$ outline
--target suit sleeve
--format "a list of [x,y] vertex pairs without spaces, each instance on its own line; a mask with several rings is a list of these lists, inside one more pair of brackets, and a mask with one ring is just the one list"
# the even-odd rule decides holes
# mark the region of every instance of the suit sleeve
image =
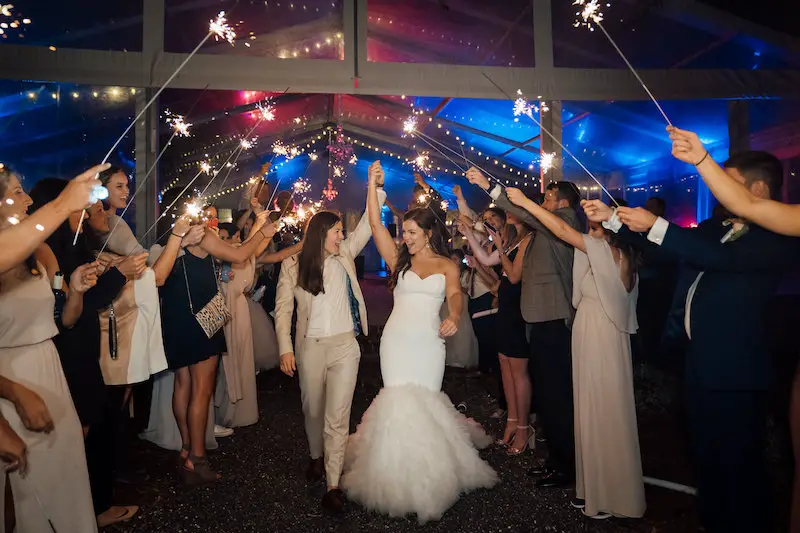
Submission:
[[297,263],[296,258],[291,258],[282,262],[276,291],[275,310],[275,327],[279,348],[280,355],[294,351],[291,337],[292,319],[294,308],[294,289],[297,279]]
[[752,228],[750,232],[758,232],[757,235],[743,236],[748,239],[747,245],[737,245],[737,243],[724,243],[715,239],[711,239],[699,232],[677,226],[670,223],[664,235],[661,248],[688,261],[701,269],[734,272],[753,272],[771,270],[787,266],[798,259],[798,244],[795,239],[785,237],[757,228]]
[[[490,194],[497,206],[501,209],[513,215],[528,226],[537,231],[552,236],[555,240],[560,241],[560,239],[556,238],[549,229],[534,216],[526,210],[512,203],[508,198],[505,192],[500,186],[496,186]],[[581,231],[576,221],[571,219],[564,214],[564,210],[558,210],[552,213],[564,220],[577,230]]]
[[[368,217],[368,213],[369,205],[365,211],[356,227],[342,244],[352,257],[357,257],[369,241],[372,235]],[[386,192],[382,189],[378,189],[378,196],[379,208],[384,205],[386,198]]]

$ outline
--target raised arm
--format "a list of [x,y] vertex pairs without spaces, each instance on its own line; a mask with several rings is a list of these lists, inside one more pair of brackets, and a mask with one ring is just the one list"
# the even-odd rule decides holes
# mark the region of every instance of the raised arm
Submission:
[[500,264],[500,257],[497,249],[491,253],[487,252],[480,243],[475,235],[473,230],[464,223],[459,223],[459,230],[465,237],[469,243],[475,257],[480,264],[491,267]]
[[538,219],[541,224],[556,237],[575,248],[585,252],[585,243],[583,238],[583,234],[579,232],[559,216],[545,209],[525,196],[519,189],[509,187],[506,191],[509,201],[519,206]]
[[162,249],[152,267],[155,275],[156,286],[161,287],[169,276],[173,269],[176,260],[182,247],[194,245],[198,244],[204,235],[204,228],[200,226],[195,226],[190,228],[190,221],[188,217],[184,215],[178,219],[172,229],[166,245]]
[[300,242],[277,252],[266,252],[259,256],[257,262],[260,264],[273,264],[282,262],[288,258],[299,253],[303,247],[304,241]]
[[90,168],[72,180],[57,198],[37,210],[18,224],[9,227],[0,231],[0,248],[3,252],[0,256],[0,273],[4,273],[22,262],[34,252],[67,218],[72,213],[88,207],[94,203],[89,201],[93,187],[100,185],[100,181],[95,178],[98,173],[109,168],[109,163]]
[[394,240],[388,230],[382,223],[380,217],[380,213],[378,184],[383,184],[384,174],[379,161],[375,161],[369,166],[368,181],[367,208],[368,221],[377,249],[391,271],[394,271],[397,261],[398,250]]
[[[365,211],[356,227],[348,236],[342,244],[352,257],[358,256],[361,252],[375,232],[372,226],[372,215],[376,216],[379,223],[381,210],[386,198],[386,193],[382,188],[376,189],[376,201],[374,204],[370,199],[368,190],[367,202]],[[383,187],[383,172],[381,168],[380,175],[377,187]],[[370,165],[370,172],[374,172],[375,164],[379,169],[381,164],[377,161]]]
[[459,185],[455,185],[453,188],[453,192],[456,197],[458,209],[460,214],[465,216],[469,218],[474,222],[477,218],[477,214],[470,208],[463,194],[463,191]]
[[673,142],[672,154],[678,159],[695,166],[711,192],[723,206],[733,213],[777,233],[792,236],[800,236],[800,205],[792,205],[755,196],[748,191],[745,186],[734,179],[708,155],[707,151],[695,133],[670,126],[667,129]]
[[258,215],[252,230],[253,237],[239,247],[231,245],[219,238],[217,234],[209,229],[206,230],[205,235],[200,245],[205,251],[219,260],[231,263],[239,263],[244,262],[255,254],[260,243],[264,240],[269,240],[274,236],[276,229],[275,224],[264,224],[269,213],[265,211]]

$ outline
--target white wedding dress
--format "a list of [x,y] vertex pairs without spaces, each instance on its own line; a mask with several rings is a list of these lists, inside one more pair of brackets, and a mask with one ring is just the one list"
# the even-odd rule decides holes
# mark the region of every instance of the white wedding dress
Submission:
[[355,434],[351,435],[347,448],[342,486],[348,497],[370,509],[396,516],[416,514],[420,522],[439,519],[457,500],[461,494],[474,489],[491,487],[498,481],[495,471],[479,457],[476,447],[484,448],[492,441],[477,423],[464,417],[441,390],[445,366],[445,341],[437,335],[440,325],[439,311],[445,296],[445,276],[439,273],[423,279],[410,270],[401,276],[394,291],[394,307],[385,327],[380,346],[381,370],[384,386],[366,412]]

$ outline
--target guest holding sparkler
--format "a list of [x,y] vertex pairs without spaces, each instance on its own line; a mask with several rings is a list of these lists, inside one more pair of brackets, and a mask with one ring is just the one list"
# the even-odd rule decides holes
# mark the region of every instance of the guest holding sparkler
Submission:
[[[531,341],[530,360],[537,385],[532,392],[536,395],[537,412],[548,440],[548,462],[544,467],[531,470],[532,475],[541,476],[536,486],[549,488],[562,487],[572,483],[575,466],[572,387],[571,338],[570,327],[575,313],[571,304],[572,292],[573,247],[554,235],[535,217],[511,203],[498,185],[492,189],[488,179],[478,169],[470,168],[467,173],[468,180],[486,190],[499,206],[535,229],[536,236],[526,251],[523,264],[521,308],[522,314],[529,327]],[[575,186],[569,182],[555,182],[548,186],[543,206],[578,231],[580,224],[575,208],[580,198]]]
[[640,253],[632,246],[622,241],[612,232],[605,231],[599,223],[592,223],[588,234],[581,233],[560,217],[529,199],[518,189],[510,188],[505,190],[509,200],[537,218],[550,233],[575,248],[573,272],[573,305],[577,310],[572,330],[572,361],[576,463],[576,498],[572,504],[594,520],[615,516],[640,518],[645,510],[644,488],[634,400],[630,336],[637,331],[636,309]]
[[[3,251],[0,261],[0,274],[17,265],[27,257],[64,222],[71,213],[87,207],[93,203],[90,198],[93,189],[101,184],[95,177],[97,173],[109,167],[107,163],[91,168],[70,181],[68,186],[58,198],[44,206],[35,213],[21,221],[16,219],[9,227],[0,232],[0,247]],[[0,173],[5,169],[5,165],[0,162]]]
[[[37,428],[30,425],[25,413],[17,410],[12,403],[0,402],[0,413],[27,447],[29,470],[24,478],[17,473],[0,477],[0,494],[6,494],[6,482],[10,482],[15,511],[17,533],[39,533],[53,528],[62,533],[91,533],[97,529],[83,447],[83,434],[52,338],[58,334],[54,310],[54,296],[48,280],[59,270],[58,262],[45,244],[37,250],[36,257],[31,256],[0,276],[0,376],[23,383],[45,401],[40,407],[48,412],[52,422],[46,425],[47,433],[35,433]],[[5,166],[0,173],[0,232],[25,218],[32,201],[22,188],[16,175]],[[84,293],[96,283],[96,264],[78,267],[70,278],[66,302],[60,314],[61,325],[68,328],[74,326],[82,311]]]
[[[202,484],[216,481],[220,476],[210,468],[206,455],[205,436],[209,413],[209,407],[216,377],[218,357],[226,348],[222,327],[229,317],[219,286],[218,272],[213,259],[237,263],[247,261],[256,251],[263,241],[271,239],[275,231],[274,225],[264,226],[267,216],[266,211],[258,216],[252,232],[253,238],[237,248],[221,240],[215,232],[205,226],[205,234],[199,245],[186,247],[186,252],[178,258],[179,245],[186,234],[173,231],[162,255],[167,254],[174,263],[167,271],[164,264],[157,265],[156,274],[157,283],[161,288],[164,343],[170,368],[175,372],[175,378],[172,405],[182,443],[180,455],[182,476],[187,484]],[[187,204],[187,212],[193,216],[199,216],[201,209],[193,204]]]

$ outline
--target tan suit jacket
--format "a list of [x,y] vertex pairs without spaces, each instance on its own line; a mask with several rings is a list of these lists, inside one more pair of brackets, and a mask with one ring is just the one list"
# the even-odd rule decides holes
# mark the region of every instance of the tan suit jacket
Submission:
[[[301,357],[304,348],[313,298],[311,294],[297,285],[298,271],[298,254],[283,261],[277,287],[275,311],[275,327],[278,340],[280,354],[294,352],[296,357]],[[368,330],[367,312],[362,292],[357,278],[355,260],[369,241],[372,235],[366,210],[357,226],[341,244],[339,258],[350,279],[353,291],[359,305],[362,332],[367,336]],[[296,341],[293,349],[291,338],[292,315],[296,304],[297,313]],[[382,207],[386,197],[384,192],[379,189],[379,202]]]

